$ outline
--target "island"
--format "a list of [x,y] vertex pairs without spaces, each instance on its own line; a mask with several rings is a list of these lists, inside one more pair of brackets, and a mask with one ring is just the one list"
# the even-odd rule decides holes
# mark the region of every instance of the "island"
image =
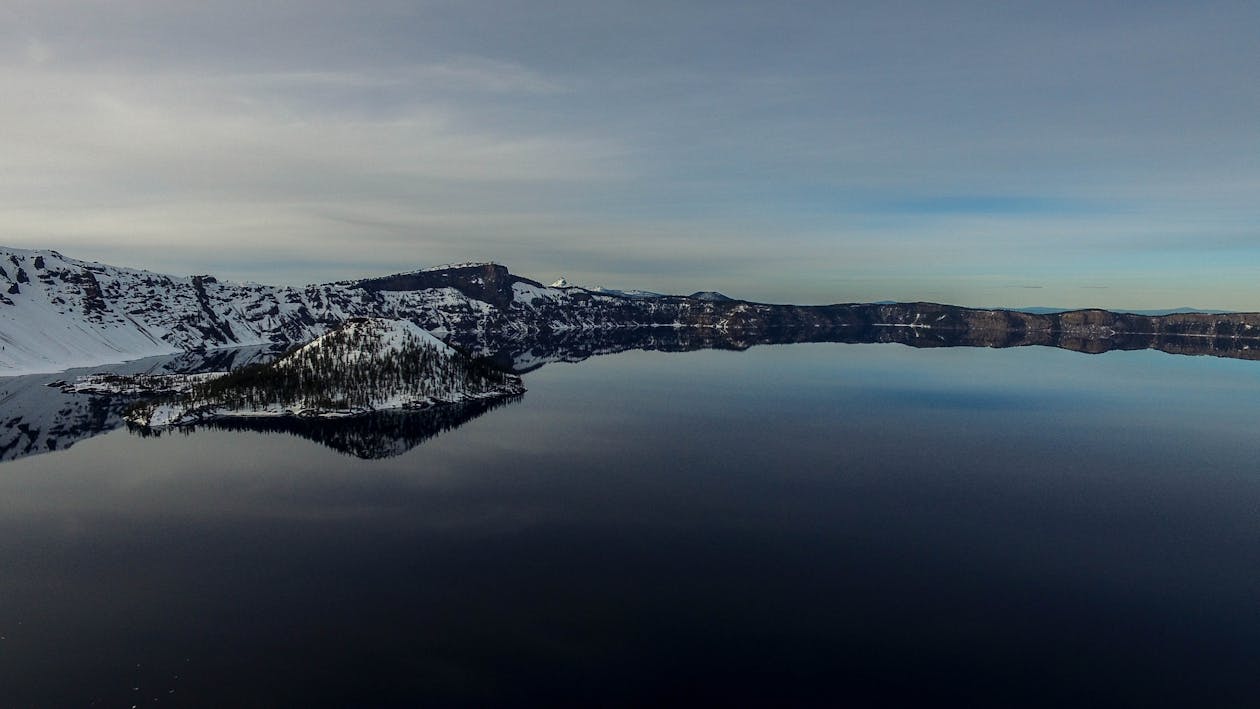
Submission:
[[147,385],[163,394],[131,404],[123,416],[132,425],[149,428],[191,425],[220,419],[279,417],[318,418],[356,417],[389,410],[422,410],[445,405],[518,396],[525,391],[520,378],[465,354],[408,320],[379,318],[349,318],[321,336],[267,364],[250,365],[229,372],[166,383],[148,377]]

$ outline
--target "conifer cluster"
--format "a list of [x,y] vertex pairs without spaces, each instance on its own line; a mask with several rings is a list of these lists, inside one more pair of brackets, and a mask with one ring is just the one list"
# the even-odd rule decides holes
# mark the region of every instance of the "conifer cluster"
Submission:
[[414,408],[492,394],[518,394],[523,391],[516,376],[508,375],[484,361],[471,359],[408,323],[376,319],[352,319],[330,333],[267,364],[245,366],[220,377],[196,383],[181,396],[145,402],[131,408],[143,421],[160,404],[174,404],[187,411],[206,409],[240,412],[285,409],[310,413],[364,411],[384,407]]

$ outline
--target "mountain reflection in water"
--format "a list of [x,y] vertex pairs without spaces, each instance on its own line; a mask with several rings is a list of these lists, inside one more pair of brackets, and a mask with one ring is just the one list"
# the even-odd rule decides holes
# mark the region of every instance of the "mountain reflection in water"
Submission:
[[[1090,354],[1151,349],[1173,354],[1260,360],[1260,348],[1252,348],[1256,341],[1231,337],[1203,337],[1184,335],[1121,335],[1093,338],[1042,332],[1000,331],[949,331],[912,327],[872,326],[835,328],[784,328],[752,332],[696,328],[661,327],[536,333],[528,341],[507,337],[465,341],[456,335],[453,342],[504,370],[523,375],[552,362],[578,362],[591,357],[635,350],[682,352],[710,349],[742,351],[758,345],[811,343],[898,344],[916,348],[980,347],[987,348],[1043,346]],[[125,374],[189,373],[226,370],[274,358],[282,348],[255,347],[178,355],[60,373],[0,378],[0,462],[64,449],[81,440],[108,433],[124,426],[121,414],[129,400],[122,397],[64,393],[49,383],[103,371]],[[472,407],[415,414],[379,415],[341,423],[285,420],[215,423],[215,427],[289,433],[314,440],[351,455],[372,458],[399,454],[496,407]]]
[[[804,344],[665,356],[638,351],[535,371],[521,400],[393,458],[363,460],[296,437],[201,429],[195,434],[141,438],[120,430],[55,455],[27,457],[0,470],[0,706],[660,706],[1253,706],[1260,693],[1260,616],[1256,609],[1260,530],[1259,368],[1250,361],[1137,352],[1088,357],[1049,347],[925,349],[875,345]],[[322,430],[317,435],[377,452],[399,433],[421,438],[425,431],[380,421],[379,435]]]
[[444,432],[452,430],[488,412],[519,401],[521,396],[483,400],[474,400],[438,406],[423,410],[389,410],[354,416],[335,418],[307,417],[228,417],[176,429],[152,429],[129,425],[131,432],[142,437],[195,433],[198,429],[287,434],[313,441],[345,454],[363,459],[383,459],[400,455]]
[[870,325],[859,327],[817,328],[781,328],[753,331],[660,327],[623,330],[591,330],[544,333],[525,343],[517,340],[455,342],[469,349],[485,353],[499,367],[520,374],[552,362],[576,362],[594,356],[633,350],[684,352],[705,349],[744,350],[761,345],[817,343],[865,344],[899,344],[916,348],[939,348],[962,347],[1000,348],[1043,346],[1089,354],[1100,354],[1112,351],[1158,350],[1169,354],[1198,355],[1251,360],[1260,360],[1260,340],[1232,337],[1204,337],[1192,335],[1112,334],[1106,337],[1088,337],[1058,333],[1009,330],[966,331],[890,325]]

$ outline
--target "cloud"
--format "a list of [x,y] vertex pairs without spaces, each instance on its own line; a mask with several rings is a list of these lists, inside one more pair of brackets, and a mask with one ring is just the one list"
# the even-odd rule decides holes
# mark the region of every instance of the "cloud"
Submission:
[[41,2],[13,0],[0,8],[0,213],[3,244],[62,247],[67,253],[274,281],[301,282],[390,266],[488,258],[581,282],[682,291],[705,286],[779,301],[879,298],[847,287],[948,294],[973,304],[993,299],[997,283],[1045,283],[1045,295],[1080,296],[1078,273],[1111,285],[1107,297],[1138,298],[1137,280],[1171,275],[1192,288],[1242,304],[1260,297],[1242,278],[1212,281],[1211,270],[1225,260],[1260,263],[1256,114],[1260,116],[1260,49],[1253,40],[1260,10],[1242,3],[1156,4],[1139,13],[1111,3],[802,3],[632,2],[377,2]]
[[404,106],[375,115],[324,106],[318,112],[275,92],[257,89],[258,83],[247,76],[234,82],[183,75],[137,78],[91,74],[40,73],[34,76],[9,71],[0,80],[20,107],[0,112],[0,122],[14,167],[27,174],[52,168],[75,175],[106,173],[123,176],[164,169],[163,180],[179,183],[251,181],[271,172],[300,180],[305,169],[339,170],[350,175],[380,174],[416,178],[513,181],[597,179],[618,172],[615,161],[620,149],[610,141],[579,135],[525,131],[514,133],[478,126],[475,117],[450,104],[426,103],[421,96]]
[[[131,244],[133,260],[146,244],[197,254],[213,243],[217,249],[315,249],[333,263],[355,258],[345,245],[373,237],[388,223],[421,239],[425,228],[447,228],[477,211],[483,225],[506,233],[514,227],[496,215],[540,188],[624,179],[632,164],[619,144],[602,136],[483,125],[460,104],[427,100],[423,91],[392,107],[354,107],[354,94],[377,87],[411,86],[415,75],[390,80],[354,74],[201,76],[166,73],[141,77],[94,72],[0,68],[0,83],[12,101],[0,110],[0,141],[7,169],[0,176],[7,241],[65,246],[98,244],[111,250]],[[310,97],[288,95],[286,90],[313,86],[326,93],[313,108]],[[487,68],[479,66],[480,90],[498,90]],[[288,280],[300,274],[282,273],[276,276]],[[432,67],[418,73],[431,80]]]

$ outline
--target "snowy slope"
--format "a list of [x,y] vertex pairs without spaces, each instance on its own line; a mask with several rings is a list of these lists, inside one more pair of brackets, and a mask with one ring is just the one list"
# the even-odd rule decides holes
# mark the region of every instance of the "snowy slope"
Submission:
[[1044,315],[998,310],[981,310],[929,303],[841,304],[818,306],[773,305],[728,299],[714,292],[649,297],[638,292],[601,292],[572,286],[557,288],[511,274],[503,265],[475,263],[405,272],[384,277],[294,288],[224,282],[209,276],[177,277],[74,260],[53,251],[27,251],[0,247],[0,377],[30,372],[53,372],[79,365],[103,364],[174,352],[194,352],[249,345],[306,343],[352,317],[380,317],[406,320],[469,352],[500,358],[575,334],[587,341],[602,341],[606,335],[646,330],[684,329],[735,334],[844,328],[853,333],[870,327],[911,329],[917,335],[978,342],[1006,341],[1014,334],[1027,344],[1069,345],[1076,340],[1093,341],[1092,349],[1154,347],[1171,351],[1199,351],[1207,340],[1211,351],[1252,358],[1250,343],[1260,338],[1260,314],[1185,313],[1154,317],[1090,310]]
[[100,378],[96,373],[104,370],[125,376],[162,377],[176,373],[190,373],[228,370],[253,363],[269,361],[275,356],[270,348],[259,347],[202,353],[185,353],[145,359],[101,368],[76,370],[57,375],[36,375],[0,378],[0,462],[68,448],[81,440],[106,433],[123,426],[122,411],[130,399],[112,394],[105,396],[74,392],[79,382],[89,382]]
[[311,341],[350,317],[383,317],[409,320],[438,336],[481,354],[530,339],[540,333],[646,327],[723,326],[723,316],[703,302],[679,298],[636,299],[571,287],[555,288],[510,274],[506,268],[493,263],[472,263],[414,271],[378,278],[293,288],[225,282],[210,276],[179,277],[76,260],[54,251],[32,251],[0,247],[0,376],[56,371],[172,353],[266,344],[293,344]]
[[687,296],[688,298],[709,301],[730,301],[735,300],[717,291],[698,291]]
[[490,307],[447,287],[410,292],[368,293],[351,282],[296,288],[222,282],[210,276],[178,277],[75,260],[54,252],[0,248],[0,376],[47,372],[193,350],[309,341],[350,316],[381,315],[416,319],[443,333],[486,314]]
[[600,286],[587,289],[594,293],[618,296],[628,298],[656,298],[665,297],[663,294],[655,292],[637,289],[623,290],[611,289]]
[[0,251],[0,373],[13,374],[34,371],[47,371],[206,348],[274,343],[277,331],[297,337],[317,335],[321,328],[300,310],[309,305],[295,291],[254,285],[223,284],[210,277],[175,277],[69,259],[54,251],[25,251],[5,248]]
[[518,377],[478,364],[409,321],[378,318],[351,318],[324,335],[267,365],[210,379],[180,395],[138,406],[127,415],[130,422],[151,427],[187,424],[228,417],[316,416],[321,417],[353,416],[385,410],[429,408],[436,405],[521,394],[524,390]]
[[407,349],[418,347],[428,348],[445,360],[459,355],[454,349],[425,330],[408,321],[378,318],[355,318],[345,322],[333,332],[328,333],[287,354],[274,365],[279,369],[309,368],[312,362],[322,357],[333,357],[344,366],[353,366],[391,354],[397,355]]

